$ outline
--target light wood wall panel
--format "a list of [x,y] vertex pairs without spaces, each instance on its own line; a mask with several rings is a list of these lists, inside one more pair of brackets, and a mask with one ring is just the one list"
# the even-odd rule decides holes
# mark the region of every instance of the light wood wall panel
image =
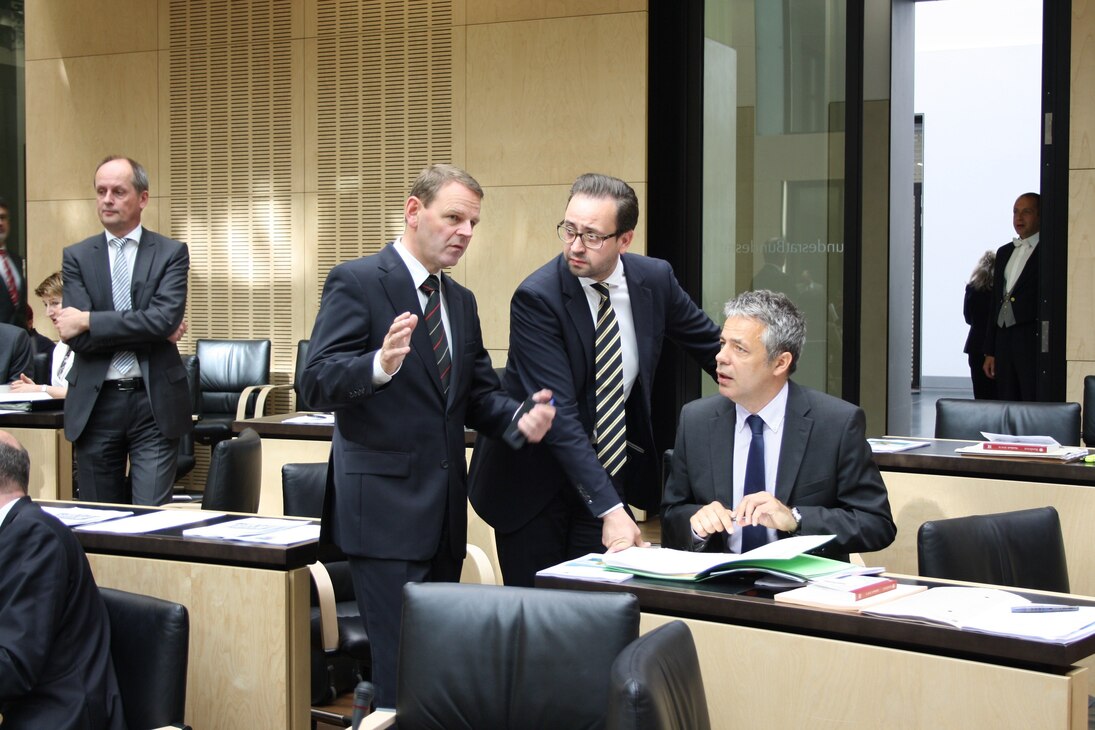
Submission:
[[159,29],[157,22],[157,2],[153,0],[111,0],[110,4],[95,0],[30,0],[26,5],[25,57],[28,62],[50,58],[121,54],[138,51],[151,51],[157,48]]
[[1095,82],[1095,3],[1090,0],[1072,0],[1070,150],[1068,225],[1068,292],[1066,350],[1067,370],[1066,399],[1082,403],[1082,384],[1084,375],[1095,374],[1095,339],[1090,324],[1095,305],[1092,284],[1095,279],[1095,151],[1092,146],[1095,141],[1095,99],[1088,91]]
[[1071,78],[1070,111],[1070,168],[1095,168],[1095,96],[1088,91],[1095,87],[1095,3],[1091,0],[1072,0]]
[[485,186],[541,184],[570,184],[577,175],[591,170],[608,173],[629,181],[646,180],[646,132],[645,103],[647,86],[646,13],[620,14],[469,26],[467,41],[467,166]]
[[614,14],[628,12],[645,11],[647,7],[647,0],[523,0],[517,3],[512,0],[466,0],[467,22],[471,24],[478,24],[551,18]]

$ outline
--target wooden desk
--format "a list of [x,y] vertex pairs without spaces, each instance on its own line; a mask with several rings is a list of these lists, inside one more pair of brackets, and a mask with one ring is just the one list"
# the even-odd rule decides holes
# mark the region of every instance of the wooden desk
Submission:
[[[310,709],[309,574],[306,566],[316,559],[316,542],[287,547],[230,543],[181,537],[181,527],[150,534],[121,535],[75,531],[89,558],[98,585],[150,595],[187,605],[190,618],[190,639],[185,721],[192,726],[206,730],[260,727],[291,729],[308,728]],[[151,509],[127,507],[140,514]]]
[[20,441],[30,456],[31,470],[28,491],[33,499],[73,499],[72,446],[64,437],[63,409],[51,411],[7,412],[0,414],[0,428],[8,431]]
[[[291,424],[284,421],[305,414],[299,413],[290,413],[235,421],[232,426],[235,434],[247,428],[253,428],[263,440],[262,457],[262,480],[258,513],[265,515],[283,515],[283,504],[281,490],[281,467],[288,463],[315,463],[328,461],[334,425]],[[474,443],[476,432],[465,429],[465,444],[470,448]]]
[[688,623],[696,641],[713,728],[738,727],[745,715],[774,728],[800,727],[849,728],[910,727],[955,728],[1053,727],[1080,730],[1087,727],[1088,670],[1075,664],[1095,650],[1095,637],[1064,646],[963,632],[955,629],[774,603],[768,596],[739,594],[741,588],[729,583],[680,584],[636,578],[621,585],[538,576],[537,587],[630,592],[640,598],[642,632],[678,618]]
[[888,490],[892,513],[898,529],[894,543],[882,551],[862,554],[867,564],[882,565],[892,572],[918,574],[916,540],[919,527],[924,521],[977,514],[985,514],[1046,506],[1055,506],[1060,516],[1069,570],[1070,588],[1076,594],[1095,596],[1095,550],[1091,546],[1090,533],[1095,521],[1095,464],[1047,462],[1021,458],[961,456],[953,450],[975,442],[944,440],[928,440],[930,446],[892,454],[875,454],[874,458],[880,469]]

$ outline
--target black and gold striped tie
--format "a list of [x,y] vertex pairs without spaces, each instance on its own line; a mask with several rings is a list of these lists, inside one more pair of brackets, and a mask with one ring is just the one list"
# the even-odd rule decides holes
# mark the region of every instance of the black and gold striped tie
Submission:
[[611,303],[607,284],[600,282],[591,285],[601,298],[596,318],[594,351],[596,402],[595,436],[598,459],[610,475],[616,475],[626,462],[626,432],[623,369],[619,327]]

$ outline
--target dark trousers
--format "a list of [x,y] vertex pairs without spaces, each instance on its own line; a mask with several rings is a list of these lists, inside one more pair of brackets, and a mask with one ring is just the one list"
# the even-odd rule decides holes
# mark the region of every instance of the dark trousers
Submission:
[[409,582],[459,582],[463,561],[453,558],[448,538],[444,535],[436,555],[431,560],[421,561],[396,560],[348,556],[358,607],[365,621],[371,652],[371,680],[376,688],[375,701],[377,707],[395,708],[397,696],[397,664],[403,597],[403,586]]
[[974,398],[991,400],[996,399],[996,392],[995,381],[987,376],[984,371],[984,355],[978,352],[968,353],[968,360],[971,376]]
[[[501,571],[505,585],[533,587],[536,571],[591,553],[603,553],[605,549],[602,543],[602,520],[590,514],[588,508],[569,484],[559,490],[543,509],[525,525],[512,532],[495,534]],[[622,485],[616,481],[617,492],[622,493]],[[624,509],[631,513],[624,501]]]
[[995,339],[995,380],[996,398],[1000,400],[1017,401],[1036,401],[1036,380],[1038,349],[1037,322],[1025,322],[1006,328],[997,328]]
[[165,438],[155,423],[147,393],[143,390],[117,391],[104,384],[82,435],[74,444],[81,501],[128,503],[125,485],[127,457],[132,486],[132,503],[139,505],[158,505],[170,502],[178,455],[178,439]]

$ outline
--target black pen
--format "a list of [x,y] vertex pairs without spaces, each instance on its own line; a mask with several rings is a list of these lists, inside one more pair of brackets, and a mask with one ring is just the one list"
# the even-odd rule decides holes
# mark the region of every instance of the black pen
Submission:
[[1049,604],[1031,604],[1027,605],[1014,606],[1010,609],[1012,613],[1041,613],[1058,612],[1077,611],[1080,607],[1073,605]]

